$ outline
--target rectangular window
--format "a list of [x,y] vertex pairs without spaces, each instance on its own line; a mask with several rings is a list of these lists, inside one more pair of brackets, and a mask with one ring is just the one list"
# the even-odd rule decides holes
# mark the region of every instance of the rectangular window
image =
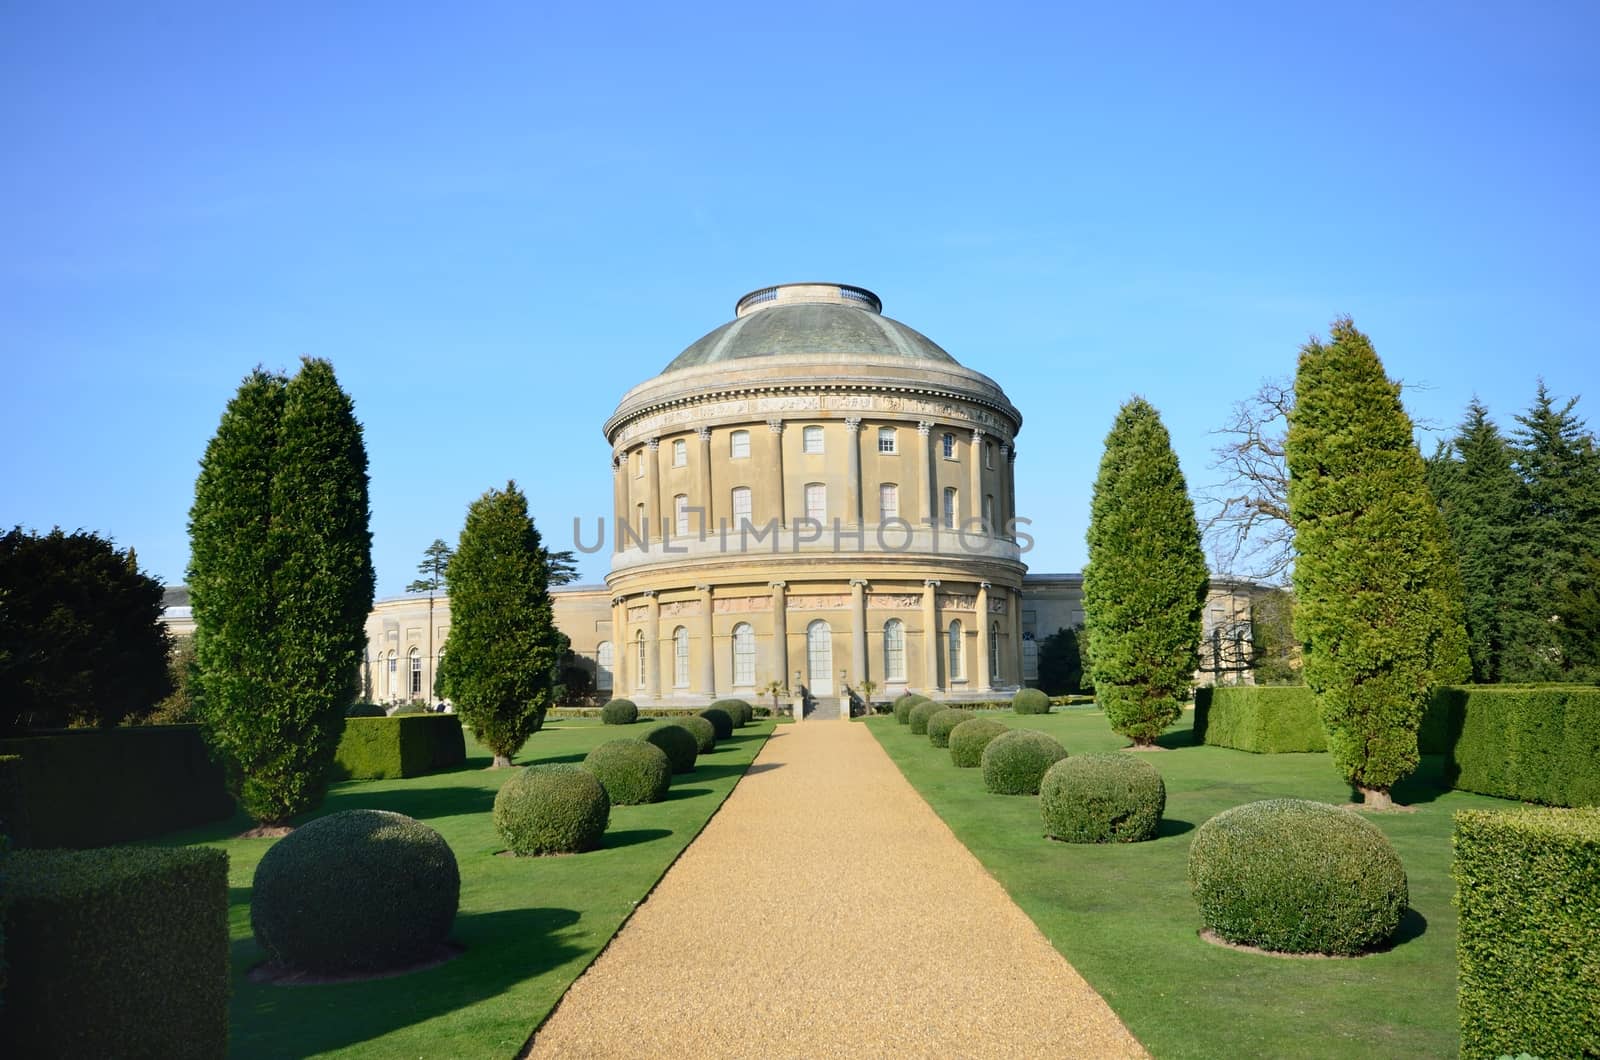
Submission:
[[751,519],[751,490],[746,487],[737,487],[732,492],[732,502],[733,524],[735,528],[741,527]]
[[985,531],[991,534],[995,534],[999,532],[994,523],[993,499],[993,495],[985,495],[983,501],[982,517],[984,524]]
[[808,519],[821,523],[826,521],[826,487],[822,484],[813,483],[805,486],[805,495],[806,515]]
[[888,682],[904,682],[906,678],[904,642],[904,625],[898,620],[890,620],[884,628],[885,675]]
[[672,467],[685,467],[687,464],[687,441],[682,439],[673,440],[672,447]]
[[749,432],[744,430],[733,431],[730,437],[730,457],[736,459],[744,459],[750,457],[750,441]]
[[886,522],[899,518],[898,491],[897,484],[880,484],[880,522]]
[[803,430],[802,436],[803,440],[803,452],[807,454],[820,454],[824,452],[823,428],[819,426],[806,426]]
[[954,529],[956,520],[957,492],[955,488],[945,488],[943,495],[943,526],[947,529]]
[[689,535],[687,495],[679,494],[674,497],[675,534],[681,538],[685,538]]
[[951,433],[943,433],[941,441],[943,457],[947,459],[954,459],[955,455],[955,436]]
[[892,454],[897,452],[897,437],[896,430],[891,427],[883,427],[878,429],[878,452]]
[[994,449],[993,443],[985,443],[984,451],[985,453],[985,467],[991,469],[994,467],[993,461]]
[[643,477],[644,473],[644,459],[642,450],[636,450],[634,454],[634,471],[635,477]]

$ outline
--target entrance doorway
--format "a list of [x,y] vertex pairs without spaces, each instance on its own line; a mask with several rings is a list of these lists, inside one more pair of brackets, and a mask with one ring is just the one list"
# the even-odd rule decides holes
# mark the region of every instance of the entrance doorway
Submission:
[[815,620],[807,626],[807,685],[812,694],[818,696],[830,696],[834,694],[831,628],[825,620]]

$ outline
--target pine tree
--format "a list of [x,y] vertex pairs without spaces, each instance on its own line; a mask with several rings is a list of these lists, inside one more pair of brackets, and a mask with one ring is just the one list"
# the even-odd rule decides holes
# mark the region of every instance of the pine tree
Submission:
[[1418,758],[1416,735],[1430,685],[1463,680],[1469,672],[1460,578],[1442,516],[1427,487],[1423,461],[1414,441],[1412,423],[1368,338],[1346,317],[1333,323],[1330,341],[1310,340],[1300,355],[1287,448],[1290,512],[1296,535],[1296,631],[1303,645],[1305,680],[1316,691],[1334,762],[1373,808],[1388,808],[1392,784],[1415,768]]
[[503,491],[491,489],[471,505],[447,574],[453,621],[446,643],[445,690],[474,734],[494,755],[494,766],[510,766],[512,757],[541,726],[559,681],[559,669],[570,642],[556,627],[548,589],[549,573],[541,540],[528,511],[525,495],[511,481]]
[[1107,438],[1092,501],[1083,595],[1094,688],[1114,730],[1141,746],[1148,746],[1181,715],[1198,661],[1197,646],[1202,633],[1201,616],[1209,579],[1193,505],[1167,431],[1155,409],[1140,397],[1123,405]]
[[433,619],[435,596],[445,590],[446,582],[445,577],[449,562],[454,552],[444,540],[436,538],[425,550],[417,569],[421,577],[406,585],[406,592],[428,594],[428,644],[429,658],[435,670],[433,693],[437,697],[442,689],[440,659],[435,653],[434,636],[435,624]]

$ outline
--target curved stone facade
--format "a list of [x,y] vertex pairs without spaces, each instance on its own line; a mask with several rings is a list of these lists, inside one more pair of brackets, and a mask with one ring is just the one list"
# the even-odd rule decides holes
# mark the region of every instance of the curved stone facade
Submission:
[[614,688],[645,703],[666,703],[727,694],[754,695],[771,682],[830,698],[872,680],[876,696],[908,689],[965,698],[1019,686],[1022,678],[1021,588],[1024,569],[1014,532],[1013,460],[1022,417],[994,380],[962,366],[922,335],[879,314],[880,302],[870,291],[842,285],[806,284],[763,289],[739,300],[736,317],[686,349],[664,373],[629,390],[603,428],[612,447],[615,528],[610,591]]

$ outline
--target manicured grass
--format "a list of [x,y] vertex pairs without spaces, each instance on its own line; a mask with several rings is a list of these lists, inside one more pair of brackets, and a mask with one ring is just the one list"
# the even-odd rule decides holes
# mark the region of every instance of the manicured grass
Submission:
[[[1416,813],[1367,815],[1391,838],[1407,870],[1411,907],[1390,950],[1354,959],[1286,959],[1221,949],[1199,939],[1200,919],[1186,880],[1186,857],[1194,828],[1222,810],[1259,799],[1290,796],[1343,804],[1351,797],[1325,754],[1256,755],[1218,747],[1192,746],[1189,715],[1160,741],[1172,750],[1140,754],[1162,773],[1169,798],[1159,839],[1142,843],[1104,846],[1064,844],[1044,838],[1037,797],[987,795],[977,769],[957,769],[948,754],[889,718],[872,718],[867,724],[906,777],[1061,952],[1099,992],[1155,1057],[1453,1057],[1457,1055],[1455,923],[1450,875],[1452,811],[1468,808],[1510,808],[1514,803],[1436,788],[1440,760],[1425,757],[1421,772],[1396,790],[1397,801],[1416,806]],[[985,713],[1011,726],[1049,731],[1074,754],[1126,747],[1098,711],[1072,710],[1039,716]]]
[[[278,986],[251,983],[245,974],[263,959],[249,926],[250,889],[256,865],[273,841],[229,839],[250,825],[245,819],[164,838],[167,844],[202,843],[228,851],[230,863],[232,955],[231,1054],[236,1057],[312,1056],[336,1053],[341,1057],[510,1056],[518,1049],[728,795],[772,730],[770,721],[757,720],[700,758],[694,773],[675,776],[668,798],[658,804],[614,807],[602,849],[579,855],[538,858],[496,857],[505,848],[490,819],[495,794],[512,770],[488,771],[489,755],[468,736],[468,761],[461,770],[404,780],[341,783],[334,787],[319,814],[360,807],[397,811],[424,820],[444,836],[458,859],[462,881],[460,908],[451,936],[466,952],[442,966],[390,979],[338,985]],[[553,721],[532,737],[515,762],[578,762],[598,743],[638,735],[647,725],[620,727],[577,719]]]

